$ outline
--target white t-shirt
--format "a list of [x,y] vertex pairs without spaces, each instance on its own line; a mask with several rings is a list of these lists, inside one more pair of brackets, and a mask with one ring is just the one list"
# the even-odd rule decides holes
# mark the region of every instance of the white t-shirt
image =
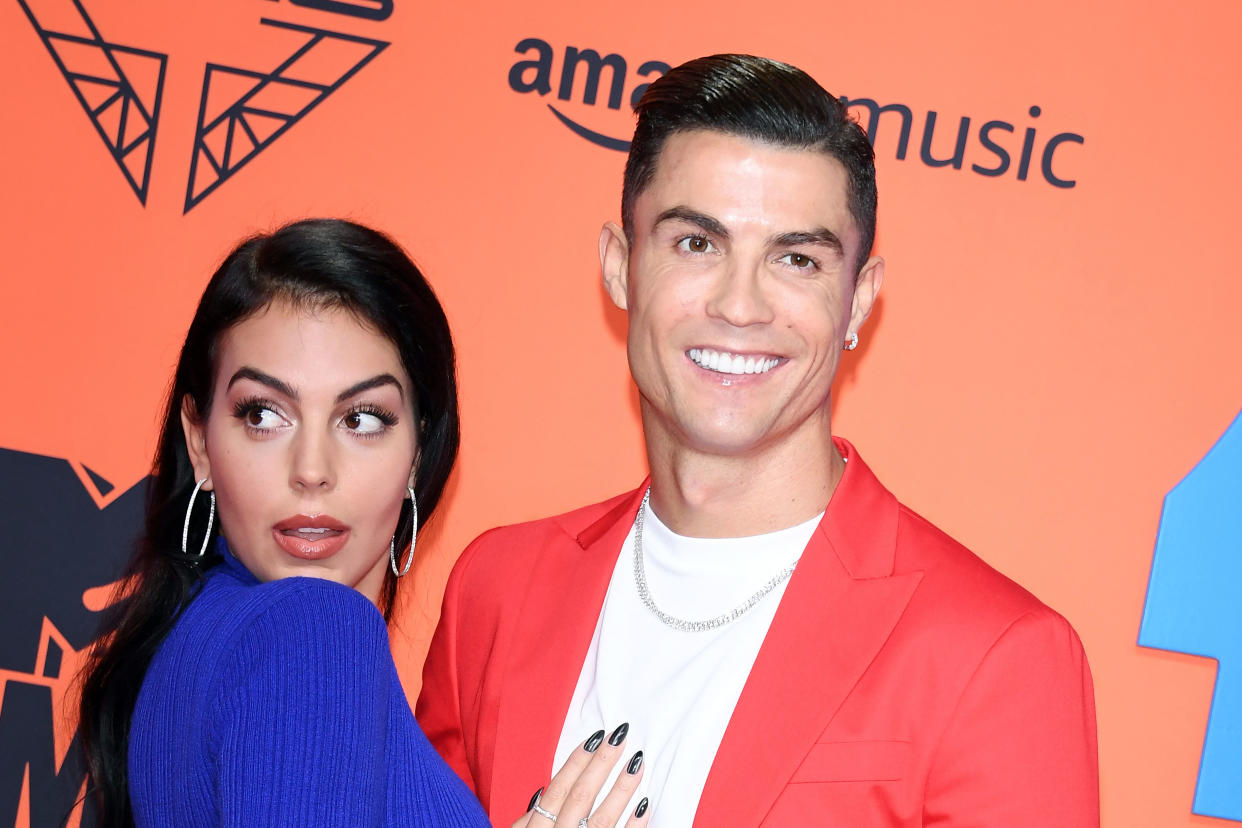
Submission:
[[[560,768],[573,749],[601,727],[608,734],[625,721],[630,725],[625,754],[601,792],[601,799],[636,750],[644,750],[644,779],[629,806],[631,811],[643,796],[650,798],[652,828],[683,828],[691,824],[714,757],[754,661],[789,580],[784,581],[738,619],[710,631],[686,632],[664,625],[639,599],[633,565],[634,533],[632,528],[617,562],[561,734],[551,772]],[[646,507],[643,543],[645,574],[652,600],[666,614],[693,621],[715,618],[736,608],[801,556],[823,514],[795,526],[767,534],[742,538],[704,539],[675,535]]]

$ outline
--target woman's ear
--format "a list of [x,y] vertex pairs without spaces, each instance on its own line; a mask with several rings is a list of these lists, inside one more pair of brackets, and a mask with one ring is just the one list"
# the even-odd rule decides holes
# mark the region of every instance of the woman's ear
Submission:
[[191,396],[187,393],[182,399],[180,415],[186,442],[186,446],[190,461],[193,467],[195,481],[206,480],[202,488],[206,491],[212,490],[210,463],[205,445],[206,425],[198,416],[196,407]]
[[415,447],[415,452],[407,482],[407,486],[412,489],[416,486],[417,473],[421,460],[421,444]]

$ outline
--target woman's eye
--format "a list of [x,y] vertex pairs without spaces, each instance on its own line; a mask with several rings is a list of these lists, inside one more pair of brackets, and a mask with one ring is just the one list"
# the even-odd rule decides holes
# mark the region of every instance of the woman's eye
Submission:
[[342,421],[346,428],[357,433],[368,434],[378,433],[384,429],[386,424],[379,416],[368,412],[357,411],[346,414]]
[[270,409],[256,406],[251,408],[245,413],[244,418],[247,425],[253,428],[263,430],[273,429],[279,426],[283,421],[281,417]]
[[678,247],[687,252],[694,253],[706,253],[712,250],[712,243],[706,237],[700,236],[689,236],[679,240]]

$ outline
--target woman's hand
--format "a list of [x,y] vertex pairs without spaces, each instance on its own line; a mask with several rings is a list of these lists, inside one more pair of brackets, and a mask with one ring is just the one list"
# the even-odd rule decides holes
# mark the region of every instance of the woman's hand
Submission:
[[[626,816],[627,804],[635,791],[643,774],[643,759],[641,750],[628,758],[624,769],[597,809],[591,810],[599,793],[616,763],[623,755],[628,725],[623,723],[605,742],[603,730],[594,734],[574,751],[541,794],[536,794],[529,811],[513,824],[513,828],[550,828],[555,822],[561,828],[616,828]],[[646,825],[650,818],[649,802],[644,797],[624,822],[624,828],[638,828]]]

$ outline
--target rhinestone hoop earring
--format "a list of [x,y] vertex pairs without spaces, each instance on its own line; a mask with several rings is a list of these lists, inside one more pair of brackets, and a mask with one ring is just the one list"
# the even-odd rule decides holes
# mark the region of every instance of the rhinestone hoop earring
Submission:
[[843,347],[844,350],[851,351],[855,349],[858,345],[859,338],[857,332],[852,332],[847,342]]
[[395,535],[390,541],[390,564],[393,573],[397,578],[407,574],[412,564],[414,550],[416,541],[418,524],[418,513],[415,495],[412,487],[406,487],[412,504],[411,525],[411,539],[409,547],[409,554],[403,567],[399,570],[395,550]]
[[[208,478],[197,481],[188,503],[183,528],[181,544],[182,555],[190,556],[187,548],[189,528],[194,504],[198,493]],[[212,527],[214,522],[215,504],[215,498],[214,491],[209,490],[210,504],[209,517],[201,548],[197,555],[198,560],[205,557],[211,534]]]

